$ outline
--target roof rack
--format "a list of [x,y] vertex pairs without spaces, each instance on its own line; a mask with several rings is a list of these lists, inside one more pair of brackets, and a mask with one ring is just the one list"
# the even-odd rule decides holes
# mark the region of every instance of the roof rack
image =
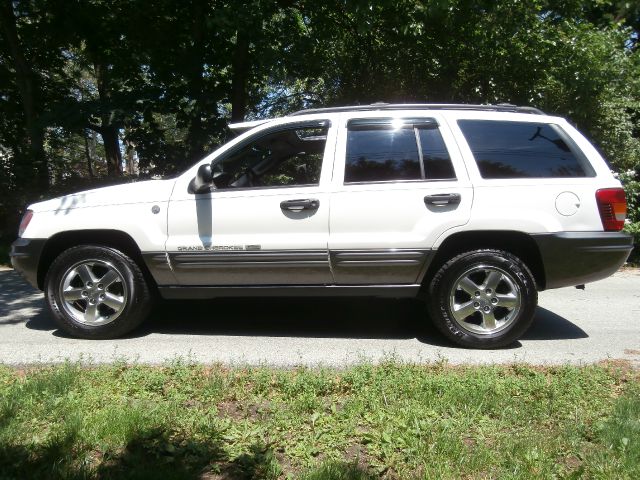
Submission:
[[405,110],[462,110],[485,111],[510,112],[525,113],[542,115],[546,115],[544,112],[534,107],[522,106],[518,106],[506,103],[494,104],[486,104],[482,105],[478,104],[391,104],[382,102],[372,103],[374,104],[310,109],[302,110],[289,114],[289,116],[293,116],[318,113],[328,113],[358,111],[382,111]]

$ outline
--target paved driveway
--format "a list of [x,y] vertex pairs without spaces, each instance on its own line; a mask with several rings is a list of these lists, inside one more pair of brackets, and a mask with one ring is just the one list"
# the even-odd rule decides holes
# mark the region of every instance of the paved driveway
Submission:
[[585,291],[568,288],[542,292],[534,325],[521,341],[506,350],[477,351],[454,348],[424,321],[424,309],[418,301],[370,299],[234,299],[205,302],[167,302],[158,307],[143,327],[127,338],[109,341],[89,341],[70,338],[58,330],[44,307],[42,293],[30,288],[13,270],[2,270],[0,274],[0,363],[19,364],[83,359],[95,362],[109,362],[118,359],[148,363],[160,363],[180,357],[196,361],[280,365],[344,365],[365,359],[378,360],[391,356],[402,360],[421,362],[445,359],[452,363],[499,363],[519,361],[541,364],[590,363],[608,359],[627,359],[640,366],[640,270],[623,270],[609,279],[588,285]]

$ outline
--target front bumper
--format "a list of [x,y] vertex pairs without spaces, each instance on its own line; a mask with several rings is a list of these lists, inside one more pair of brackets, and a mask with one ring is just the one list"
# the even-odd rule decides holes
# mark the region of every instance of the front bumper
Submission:
[[36,288],[40,288],[38,284],[38,269],[39,261],[47,239],[40,239],[18,238],[11,246],[10,257],[13,268],[21,274],[30,284]]
[[540,234],[532,235],[539,248],[545,272],[545,288],[548,289],[585,284],[605,278],[616,272],[626,261],[633,248],[633,239],[631,235],[617,232],[564,232],[560,233]]

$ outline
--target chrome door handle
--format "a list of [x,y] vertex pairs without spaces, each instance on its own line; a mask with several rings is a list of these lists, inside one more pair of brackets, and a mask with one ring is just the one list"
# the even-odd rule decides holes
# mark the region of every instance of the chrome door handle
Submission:
[[424,201],[426,205],[441,206],[451,205],[455,205],[460,204],[461,200],[461,195],[457,193],[447,193],[445,194],[440,194],[428,195],[424,197]]
[[320,202],[316,199],[297,199],[293,200],[282,201],[280,204],[280,209],[289,211],[298,212],[304,210],[318,210]]

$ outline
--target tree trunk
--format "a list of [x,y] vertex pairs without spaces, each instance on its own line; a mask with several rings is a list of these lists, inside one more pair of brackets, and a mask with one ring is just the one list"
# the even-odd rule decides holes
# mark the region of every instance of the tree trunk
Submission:
[[120,176],[122,173],[122,155],[120,150],[119,131],[118,127],[113,122],[111,107],[111,94],[107,66],[99,62],[94,62],[94,68],[98,92],[100,98],[101,110],[100,117],[101,121],[101,125],[98,131],[101,135],[103,140],[107,165],[107,172],[109,176]]
[[236,43],[232,66],[233,70],[232,75],[232,107],[231,122],[243,122],[246,114],[247,100],[247,87],[249,68],[249,39],[244,29],[238,29],[236,36]]
[[191,64],[189,70],[189,78],[188,83],[189,95],[195,102],[186,137],[189,160],[190,163],[199,160],[204,156],[207,133],[202,121],[205,98],[203,73],[204,67],[204,39],[206,24],[205,12],[203,6],[203,2],[196,1],[193,5],[193,17],[194,21],[192,31],[192,47],[188,54],[191,58]]
[[122,173],[122,155],[120,149],[119,132],[117,127],[113,125],[104,125],[104,119],[103,121],[103,125],[100,132],[103,140],[107,165],[107,172],[109,176],[120,176]]
[[95,145],[93,143],[90,147],[88,135],[90,131],[86,131],[84,137],[85,154],[87,165],[87,171],[89,178],[94,178],[93,165],[93,153],[92,149]]
[[136,153],[135,146],[131,141],[127,140],[125,141],[126,163],[126,172],[130,175],[137,175],[137,169],[136,165],[135,158]]
[[20,91],[25,118],[26,141],[28,154],[27,164],[17,168],[16,174],[21,187],[25,185],[32,185],[37,193],[44,191],[49,187],[49,177],[47,160],[44,150],[44,130],[38,119],[41,109],[38,98],[39,94],[38,80],[27,60],[17,32],[16,19],[11,0],[0,0],[0,21],[13,63],[17,84]]

